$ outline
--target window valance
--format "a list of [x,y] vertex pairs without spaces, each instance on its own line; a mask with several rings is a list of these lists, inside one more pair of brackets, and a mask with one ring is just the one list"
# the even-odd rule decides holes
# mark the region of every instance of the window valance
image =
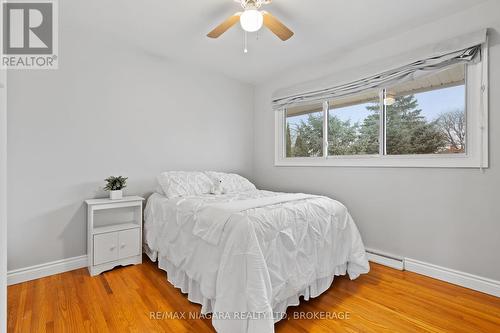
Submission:
[[[281,90],[274,94],[272,102],[273,110],[279,110],[287,106],[304,104],[323,101],[363,92],[373,89],[377,89],[389,87],[393,85],[412,80],[434,73],[455,64],[472,62],[480,59],[481,45],[486,42],[487,30],[485,29],[480,31],[461,36],[456,38],[432,45],[429,45],[411,53],[420,57],[419,59],[408,64],[373,75],[347,83],[333,85],[325,88],[325,81],[324,79],[315,86],[315,82],[308,82],[308,91],[304,91],[303,86],[293,87]],[[330,81],[335,83],[335,78],[332,77]]]

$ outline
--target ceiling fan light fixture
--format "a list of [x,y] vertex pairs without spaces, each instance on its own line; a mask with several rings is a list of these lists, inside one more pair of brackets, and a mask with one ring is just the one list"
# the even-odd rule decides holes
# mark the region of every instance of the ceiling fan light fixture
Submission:
[[263,25],[263,14],[259,11],[256,9],[247,9],[241,14],[240,18],[240,22],[241,26],[245,31],[250,32],[255,32],[261,29]]
[[207,34],[207,37],[212,38],[219,38],[224,33],[239,22],[240,22],[241,28],[246,32],[255,32],[259,30],[264,26],[280,39],[285,42],[294,35],[294,32],[292,31],[279,20],[267,11],[261,10],[262,6],[271,3],[272,0],[233,0],[240,3],[244,11],[235,13],[220,24]]

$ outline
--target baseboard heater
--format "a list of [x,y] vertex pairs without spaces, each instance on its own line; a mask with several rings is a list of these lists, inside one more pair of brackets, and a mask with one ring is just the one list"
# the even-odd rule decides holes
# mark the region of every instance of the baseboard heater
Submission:
[[367,257],[369,261],[387,266],[396,269],[400,270],[404,270],[404,258],[394,255],[380,251],[371,249],[366,249]]

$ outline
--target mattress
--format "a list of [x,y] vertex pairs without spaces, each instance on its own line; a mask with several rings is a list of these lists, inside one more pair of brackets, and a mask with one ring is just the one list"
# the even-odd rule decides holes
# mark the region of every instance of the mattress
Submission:
[[[370,270],[359,232],[345,206],[339,202],[326,197],[305,195],[293,196],[282,193],[258,190],[220,195],[204,195],[169,199],[157,192],[148,199],[145,211],[144,239],[146,252],[152,260],[158,260],[159,267],[167,272],[168,280],[188,296],[189,300],[202,305],[201,313],[206,314],[211,313],[212,323],[218,332],[274,332],[274,323],[282,318],[287,306],[298,305],[300,295],[307,299],[318,296],[329,288],[335,276],[348,274],[351,280]],[[233,207],[229,214],[224,214],[229,208]]]

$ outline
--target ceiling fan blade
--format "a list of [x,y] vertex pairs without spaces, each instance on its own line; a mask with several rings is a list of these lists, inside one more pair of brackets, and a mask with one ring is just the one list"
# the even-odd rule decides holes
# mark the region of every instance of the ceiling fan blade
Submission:
[[212,38],[217,38],[225,32],[239,21],[242,12],[238,12],[233,15],[227,19],[222,23],[206,35],[209,37]]
[[285,41],[291,38],[294,34],[293,32],[280,21],[278,19],[268,12],[264,11],[262,11],[263,15],[263,24],[276,35],[282,40]]

